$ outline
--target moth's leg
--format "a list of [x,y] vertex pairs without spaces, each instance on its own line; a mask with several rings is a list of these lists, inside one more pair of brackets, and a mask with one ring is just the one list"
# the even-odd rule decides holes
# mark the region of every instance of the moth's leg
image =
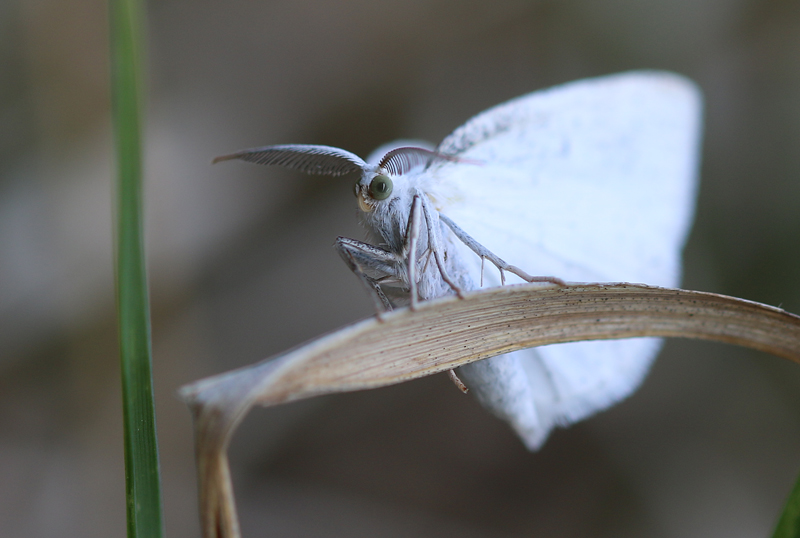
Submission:
[[421,199],[419,195],[415,195],[413,199],[406,231],[403,250],[400,255],[405,258],[407,265],[407,271],[410,296],[410,308],[415,311],[418,301],[418,296],[416,276],[417,252],[417,246],[419,234],[420,220],[420,211]]
[[517,267],[507,263],[487,249],[475,240],[446,216],[440,213],[439,216],[440,220],[446,224],[456,236],[460,240],[483,260],[487,259],[499,269],[501,277],[501,282],[505,283],[504,270],[512,273],[529,282],[544,282],[553,284],[563,288],[567,285],[562,279],[552,276],[532,276]]
[[431,259],[432,255],[432,251],[429,249],[425,252],[424,258],[424,262],[422,268],[420,272],[424,274],[427,269]]
[[[432,253],[442,277],[461,298],[462,293],[459,287],[452,281],[447,273],[441,258],[441,250],[437,230],[433,224],[433,220],[427,203],[427,199],[419,194],[415,194],[412,206],[408,229],[407,244],[412,252],[416,252],[416,238],[419,226],[419,210],[420,206],[425,217],[428,234],[428,248],[425,265],[426,269]],[[453,369],[447,371],[450,379],[460,391],[466,394],[470,389],[461,381]],[[415,306],[416,286],[413,287],[412,308]],[[412,267],[411,263],[416,263],[415,257],[409,256],[409,267]],[[411,243],[410,238],[414,238],[413,246]],[[412,228],[412,220],[414,225]]]
[[[379,319],[382,312],[393,310],[391,303],[382,290],[379,284],[397,276],[394,269],[398,260],[396,254],[363,242],[343,237],[338,237],[335,244],[335,248],[350,269],[366,287],[374,303]],[[370,277],[367,271],[375,275]]]
[[428,231],[428,235],[429,249],[433,252],[434,258],[442,278],[460,298],[463,298],[462,291],[449,276],[445,268],[442,258],[437,226],[434,226],[433,219],[426,198],[422,198],[422,206]]
[[391,304],[379,285],[388,281],[401,282],[402,280],[397,273],[397,265],[401,263],[405,264],[407,273],[407,283],[409,288],[411,309],[415,309],[418,303],[417,280],[417,253],[421,216],[422,198],[417,194],[413,199],[408,221],[402,249],[399,253],[388,251],[370,244],[343,237],[338,238],[336,244],[337,250],[348,266],[367,287],[379,313],[385,310],[391,310]]
[[465,385],[457,375],[453,369],[448,370],[448,375],[450,379],[456,386],[460,390],[465,394],[469,392],[469,388]]

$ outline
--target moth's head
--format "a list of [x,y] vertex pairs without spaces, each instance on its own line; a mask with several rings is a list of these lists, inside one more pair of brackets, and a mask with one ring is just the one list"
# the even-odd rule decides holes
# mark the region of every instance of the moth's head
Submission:
[[[422,175],[430,164],[437,161],[451,161],[457,159],[437,152],[429,147],[409,146],[409,141],[397,141],[378,148],[367,160],[368,165],[363,168],[361,177],[354,188],[359,207],[365,213],[380,213],[381,209],[390,207],[392,201],[410,194],[409,187],[414,184],[414,180]],[[416,142],[421,146],[428,144]]]
[[358,203],[359,209],[366,213],[371,213],[381,206],[387,204],[393,196],[397,197],[395,182],[400,178],[394,177],[387,171],[378,167],[376,170],[366,170],[360,179],[355,185],[354,190]]

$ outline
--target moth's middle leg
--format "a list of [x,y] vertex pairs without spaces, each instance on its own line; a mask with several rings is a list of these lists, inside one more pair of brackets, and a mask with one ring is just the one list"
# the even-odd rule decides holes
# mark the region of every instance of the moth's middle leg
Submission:
[[540,282],[553,284],[560,287],[565,287],[566,283],[562,279],[552,276],[532,276],[517,267],[507,263],[479,243],[458,226],[451,219],[440,213],[439,216],[440,220],[445,223],[459,240],[460,240],[481,258],[481,286],[483,282],[483,262],[486,258],[499,269],[501,278],[501,283],[505,284],[505,276],[504,271],[510,272],[518,276],[528,282]]
[[[428,236],[428,254],[432,253],[439,272],[442,278],[457,295],[460,299],[464,297],[461,289],[452,279],[447,272],[444,263],[439,232],[438,222],[434,222],[432,212],[427,198],[420,194],[416,194],[414,199],[416,204],[419,199],[419,203],[416,207],[419,211],[420,206],[425,219]],[[415,206],[412,205],[412,215],[415,210]]]

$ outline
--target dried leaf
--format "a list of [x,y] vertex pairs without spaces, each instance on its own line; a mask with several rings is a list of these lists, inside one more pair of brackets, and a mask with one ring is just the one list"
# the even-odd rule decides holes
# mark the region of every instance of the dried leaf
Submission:
[[441,372],[472,362],[523,348],[574,341],[652,336],[694,338],[742,345],[800,362],[800,317],[766,305],[716,294],[629,284],[602,284],[574,285],[562,288],[526,284],[489,289],[467,294],[464,299],[448,298],[426,302],[413,311],[404,309],[348,326],[276,357],[184,386],[181,392],[194,414],[201,514],[204,538],[240,538],[226,453],[232,433],[250,409],[257,404],[267,406],[328,393],[377,388]]

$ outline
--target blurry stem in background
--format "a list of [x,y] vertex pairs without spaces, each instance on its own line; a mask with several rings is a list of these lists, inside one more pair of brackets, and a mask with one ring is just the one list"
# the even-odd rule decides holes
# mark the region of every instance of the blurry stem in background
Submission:
[[153,394],[149,304],[142,232],[142,168],[140,120],[141,88],[141,32],[142,8],[137,0],[110,0],[111,92],[118,171],[117,179],[116,244],[116,283],[122,383],[128,537],[158,538],[163,535],[159,470]]
[[788,499],[780,518],[772,538],[800,538],[800,477],[799,477]]

